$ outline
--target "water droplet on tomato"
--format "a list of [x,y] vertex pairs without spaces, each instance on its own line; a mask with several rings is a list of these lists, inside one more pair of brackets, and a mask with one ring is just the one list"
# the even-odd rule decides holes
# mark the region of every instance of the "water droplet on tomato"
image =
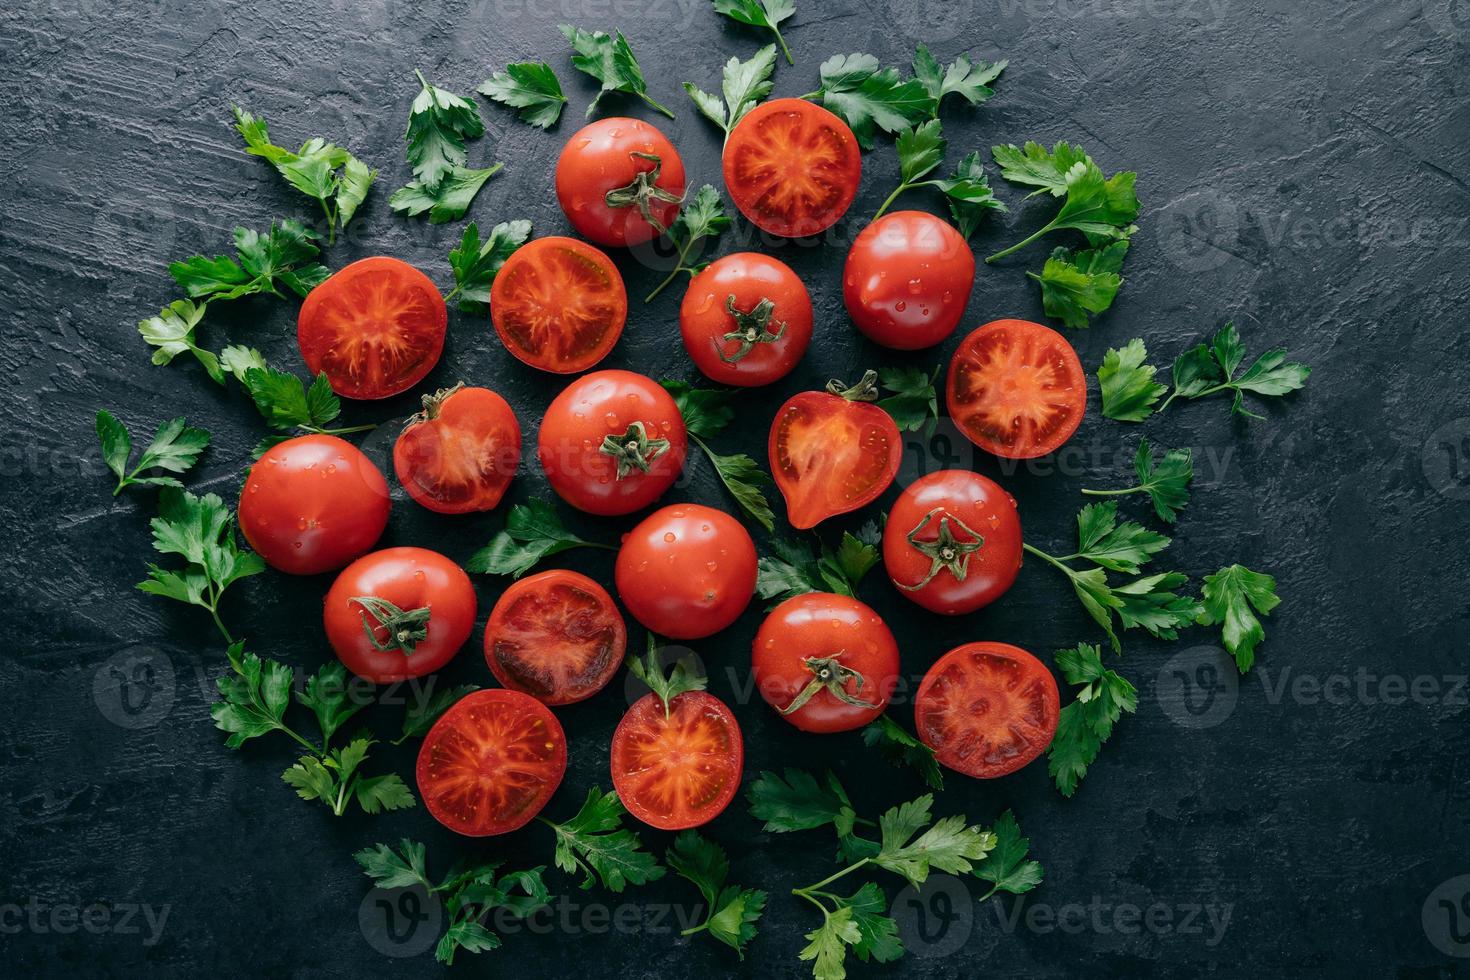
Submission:
[[894,309],[899,312],[903,312],[906,308],[906,302],[901,300],[894,304]]
[[718,562],[711,560],[706,563],[706,568],[711,572],[717,571],[718,567]]
[[672,543],[677,540],[677,536],[673,531],[668,531],[663,535],[663,539],[665,542]]
[[619,417],[616,412],[609,411],[604,416],[604,420],[610,429],[617,429],[619,426]]

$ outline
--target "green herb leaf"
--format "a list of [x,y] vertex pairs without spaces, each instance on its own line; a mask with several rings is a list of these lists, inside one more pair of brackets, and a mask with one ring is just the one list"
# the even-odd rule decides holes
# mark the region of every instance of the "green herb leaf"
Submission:
[[852,945],[852,950],[861,962],[891,962],[901,958],[905,951],[896,922],[887,915],[888,901],[882,890],[876,883],[868,882],[850,897],[832,896],[837,908],[848,910],[861,938]]
[[455,278],[456,286],[446,299],[459,295],[459,310],[469,313],[482,312],[487,309],[494,278],[511,255],[530,238],[531,222],[525,219],[495,224],[485,241],[481,242],[477,223],[471,222],[467,225],[458,248],[450,251],[449,260]]
[[894,764],[915,768],[928,786],[938,791],[943,789],[942,771],[936,760],[934,750],[910,733],[885,713],[861,730],[865,746],[877,749],[882,756]]
[[227,642],[234,642],[219,619],[217,609],[222,594],[235,581],[264,571],[265,564],[258,554],[240,551],[235,538],[234,514],[216,494],[206,494],[200,497],[172,487],[164,487],[159,496],[159,515],[151,523],[155,549],[161,553],[181,555],[187,563],[182,571],[165,570],[156,565],[149,564],[149,577],[136,586],[143,592],[204,607],[209,611]]
[[558,78],[552,68],[547,63],[509,63],[503,71],[497,72],[479,86],[478,92],[500,103],[518,109],[520,121],[548,130],[556,123],[567,99],[563,94]]
[[505,529],[496,535],[487,546],[474,553],[466,563],[466,570],[476,573],[519,577],[544,558],[573,548],[590,547],[612,550],[612,546],[580,538],[565,527],[551,504],[541,500],[531,500],[526,504],[513,506],[507,515]]
[[825,107],[845,120],[864,149],[873,148],[875,130],[895,134],[924,120],[931,114],[931,99],[921,82],[915,79],[902,79],[895,68],[880,68],[878,60],[871,55],[857,53],[832,56],[820,66],[821,88],[815,94]]
[[995,197],[977,151],[973,151],[961,160],[950,178],[930,182],[944,193],[951,214],[962,235],[967,238],[971,237],[985,215],[991,211],[1007,212],[1007,206]]
[[648,96],[646,83],[640,67],[626,39],[620,31],[611,36],[602,31],[588,32],[570,25],[561,25],[559,29],[571,44],[574,51],[572,62],[574,67],[600,82],[602,88],[586,109],[586,116],[590,118],[605,95],[610,92],[620,92],[637,96],[651,107],[672,119],[675,114]]
[[416,805],[416,800],[411,790],[396,772],[370,777],[359,777],[354,786],[355,797],[362,810],[370,816],[380,812],[411,808]]
[[995,836],[977,827],[968,826],[963,815],[949,816],[936,821],[918,837],[913,836],[930,824],[933,796],[927,795],[888,810],[880,818],[881,848],[872,860],[881,867],[901,875],[917,888],[926,880],[931,869],[957,874],[969,872],[974,868],[973,862],[983,859],[996,844]]
[[772,31],[781,47],[788,64],[795,64],[778,26],[796,13],[793,0],[713,0],[713,7],[716,12],[745,25]]
[[[406,156],[416,179],[409,187],[415,187],[428,198],[440,198],[444,182],[457,172],[476,173],[465,169],[467,157],[465,140],[483,135],[484,127],[477,106],[472,101],[430,84],[420,72],[415,72],[422,88],[412,103],[406,132],[407,148]],[[394,198],[404,193],[405,189],[395,193]]]
[[419,696],[406,710],[400,735],[392,744],[399,744],[411,738],[426,735],[433,725],[443,713],[465,696],[479,689],[478,685],[466,684],[439,689],[427,697]]
[[664,856],[667,866],[697,886],[706,904],[706,915],[703,923],[692,928],[690,932],[707,931],[712,937],[736,950],[742,960],[745,945],[757,935],[755,924],[763,912],[768,895],[763,891],[724,885],[728,872],[728,860],[723,849],[692,830],[686,830],[677,836]]
[[682,272],[686,272],[692,277],[705,268],[709,263],[691,261],[691,253],[695,245],[707,238],[716,237],[730,226],[731,221],[725,211],[722,199],[713,186],[705,184],[682,208],[669,229],[668,236],[676,249],[677,259],[674,267],[660,284],[645,297],[645,302],[650,302]]
[[735,395],[734,391],[714,389],[698,389],[685,382],[665,379],[659,383],[674,399],[689,433],[700,438],[711,438],[725,429],[735,416],[735,411],[730,405]]
[[1160,519],[1171,524],[1176,520],[1178,512],[1187,506],[1189,498],[1189,487],[1193,474],[1192,451],[1188,448],[1168,450],[1158,464],[1154,463],[1151,450],[1146,439],[1141,439],[1133,464],[1140,485],[1122,493],[1141,491],[1148,494]]
[[1099,647],[1084,643],[1055,653],[1055,663],[1067,682],[1081,686],[1073,702],[1062,708],[1055,736],[1047,751],[1049,771],[1063,797],[1072,796],[1123,712],[1136,712],[1137,692],[1132,684],[1115,672],[1102,666]]
[[1231,413],[1259,419],[1263,417],[1242,409],[1242,392],[1248,391],[1265,396],[1280,396],[1303,387],[1311,372],[1306,365],[1296,362],[1286,362],[1286,351],[1280,348],[1264,352],[1239,378],[1233,377],[1244,357],[1244,346],[1233,323],[1227,323],[1215,336],[1210,346],[1201,344],[1179,356],[1173,367],[1174,390],[1158,410],[1163,411],[1176,397],[1195,398],[1221,391],[1232,391],[1233,397]]
[[435,887],[428,875],[426,862],[425,845],[405,838],[399,842],[399,852],[381,843],[354,853],[353,858],[363,869],[365,874],[381,888],[392,889],[420,886],[431,892]]
[[[777,540],[771,544],[776,556],[761,557],[758,561],[757,594],[764,598],[780,601],[812,592],[830,592],[855,597],[857,587],[862,579],[881,558],[875,533],[869,541],[866,533],[860,537],[845,531],[836,553],[821,543],[819,554],[814,556],[809,548],[802,543]],[[876,523],[870,528],[876,532]]]
[[876,401],[877,405],[892,417],[900,431],[917,431],[924,429],[929,435],[933,432],[938,420],[937,392],[934,386],[943,365],[937,365],[931,373],[909,366],[892,366],[881,368],[878,373],[882,386],[893,394]]
[[1137,227],[1132,223],[1137,216],[1139,207],[1134,188],[1136,174],[1124,171],[1106,179],[1100,170],[1090,159],[1074,164],[1066,173],[1066,199],[1056,216],[1043,227],[1021,241],[988,257],[986,262],[992,262],[1012,253],[1052,231],[1067,229],[1079,231],[1095,246],[1130,237]]
[[1156,402],[1168,390],[1167,386],[1153,380],[1156,372],[1155,368],[1145,363],[1147,352],[1143,340],[1135,338],[1122,348],[1109,349],[1097,373],[1101,391],[1104,416],[1115,420],[1138,422],[1152,414]]
[[1257,615],[1266,616],[1281,602],[1275,592],[1276,580],[1268,574],[1254,572],[1236,563],[1204,578],[1202,589],[1203,607],[1197,621],[1202,625],[1221,625],[1223,642],[1236,661],[1240,673],[1247,673],[1254,663],[1256,646],[1265,639],[1264,629]]
[[211,716],[217,728],[230,734],[225,743],[230,749],[238,748],[247,741],[278,730],[286,730],[283,719],[290,700],[293,675],[290,667],[273,660],[262,661],[256,654],[245,652],[243,642],[235,642],[228,647],[227,656],[232,672],[218,679],[217,688],[223,699],[211,705]]
[[1050,152],[1043,145],[1029,140],[1022,149],[1011,144],[992,146],[992,155],[1004,178],[1011,182],[1038,188],[1033,194],[1045,192],[1059,198],[1067,193],[1067,174],[1077,163],[1091,163],[1091,159],[1081,148],[1065,142],[1058,142]]
[[692,658],[681,658],[667,675],[657,655],[654,635],[649,633],[647,639],[647,651],[643,659],[633,657],[628,659],[629,671],[651,689],[663,704],[666,717],[670,714],[673,700],[683,693],[706,690],[708,678],[698,673]]
[[560,824],[547,822],[556,833],[555,864],[565,872],[584,874],[583,889],[598,883],[613,893],[621,893],[627,884],[641,885],[662,877],[666,870],[644,848],[635,833],[621,827],[621,817],[626,812],[615,791],[604,794],[595,786],[574,818]]
[[900,164],[901,179],[905,185],[912,185],[932,171],[942,162],[948,144],[942,135],[939,119],[931,119],[916,127],[904,130],[897,135],[896,148]]
[[743,511],[768,531],[774,529],[774,515],[761,487],[772,482],[770,477],[746,454],[721,455],[713,451],[704,440],[723,430],[736,415],[729,404],[735,393],[728,391],[695,388],[683,382],[665,380],[660,383],[673,397],[684,420],[689,437],[709,459],[721,481]]
[[991,895],[998,890],[1015,894],[1023,894],[1035,888],[1043,879],[1043,868],[1036,860],[1026,860],[1030,841],[1022,836],[1013,811],[1007,810],[998,817],[992,828],[996,844],[986,858],[979,863],[973,872],[976,877],[992,883]]
[[1109,570],[1131,575],[1138,573],[1141,566],[1151,561],[1153,555],[1167,548],[1171,539],[1134,522],[1116,523],[1117,504],[1113,500],[1085,506],[1078,514],[1079,548],[1075,556],[1091,561]]
[[152,356],[152,363],[160,366],[169,364],[178,354],[189,352],[195,357],[214,381],[223,385],[225,376],[216,355],[199,347],[196,342],[195,331],[207,308],[207,304],[196,304],[189,300],[177,300],[162,309],[158,315],[138,322],[138,329],[144,340],[156,348]]
[[495,163],[490,168],[474,169],[457,166],[446,173],[436,189],[430,190],[427,185],[415,180],[394,192],[389,199],[390,209],[414,218],[428,211],[430,224],[440,224],[459,219],[464,215],[486,181],[503,167],[503,163]]
[[798,955],[800,960],[813,962],[813,980],[843,980],[847,976],[844,964],[847,947],[862,942],[862,932],[853,920],[853,911],[850,907],[842,906],[824,916],[823,924],[817,929],[804,935],[810,942]]
[[1074,251],[1061,247],[1056,248],[1046,262],[1040,275],[1026,273],[1041,286],[1045,315],[1061,318],[1066,327],[1083,328],[1089,327],[1089,316],[1107,311],[1124,281],[1119,273],[1130,242],[1125,238],[1102,248]]
[[703,91],[692,83],[684,83],[685,89],[701,113],[721,128],[727,135],[742,118],[771,92],[776,49],[774,45],[768,45],[758,50],[747,62],[732,56],[723,68],[722,89],[723,98]]
[[751,814],[764,822],[763,831],[781,833],[812,829],[832,824],[840,837],[850,834],[857,817],[844,789],[831,772],[827,772],[822,780],[803,770],[788,768],[783,775],[764,770],[747,791]]
[[937,114],[943,98],[950,94],[958,94],[974,107],[988,100],[995,94],[990,84],[996,80],[1008,64],[1005,59],[993,64],[983,61],[974,64],[963,53],[943,69],[922,41],[917,46],[913,62],[913,73],[916,80],[922,85],[932,102],[931,114]]
[[233,105],[236,129],[244,139],[249,154],[264,158],[297,190],[320,203],[327,221],[329,242],[334,241],[336,229],[346,227],[365,198],[378,173],[344,149],[319,138],[308,139],[295,153],[271,143],[265,120]]
[[340,401],[332,391],[325,372],[318,374],[309,391],[298,376],[267,367],[262,368],[250,367],[244,371],[244,384],[261,415],[271,427],[281,431],[289,431],[298,427],[318,429],[326,426],[340,415],[341,408]]
[[360,700],[355,702],[348,698],[348,682],[346,669],[339,660],[322,665],[315,675],[307,679],[304,690],[296,692],[296,700],[315,715],[324,743],[328,743],[339,728],[365,707],[366,703]]
[[1189,582],[1187,576],[1177,572],[1166,572],[1140,578],[1111,588],[1119,618],[1125,628],[1142,627],[1155,637],[1172,640],[1177,639],[1178,629],[1187,627],[1195,622],[1203,609],[1198,599],[1175,592]]
[[148,470],[157,469],[173,473],[184,473],[192,467],[209,443],[210,437],[206,431],[188,426],[182,417],[161,424],[132,471],[127,471],[132,445],[131,437],[124,426],[107,410],[99,410],[96,417],[96,428],[106,465],[119,478],[113,496],[129,485],[153,485],[179,488],[183,485],[175,477],[158,475],[139,475]]

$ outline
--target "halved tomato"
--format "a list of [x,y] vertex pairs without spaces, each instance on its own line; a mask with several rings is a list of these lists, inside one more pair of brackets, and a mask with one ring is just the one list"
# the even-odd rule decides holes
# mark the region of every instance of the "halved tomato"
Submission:
[[792,397],[778,411],[769,434],[768,451],[774,479],[787,504],[788,518],[794,528],[807,529],[830,517],[855,510],[873,501],[889,487],[898,470],[902,445],[898,427],[885,410],[867,402],[877,396],[876,373],[870,370],[859,384],[849,388],[834,380],[825,392],[803,392]]
[[542,810],[563,779],[568,761],[565,734],[549,708],[533,698],[517,691],[493,689],[469,693],[442,715],[426,736],[416,761],[416,781],[426,809],[446,828],[467,836],[487,836],[507,833],[525,825]]
[[534,240],[515,251],[502,267],[491,286],[491,320],[505,347],[522,362],[542,370],[563,374],[584,371],[605,358],[621,335],[627,316],[627,296],[622,277],[607,255],[592,245],[571,238],[555,236]]
[[1071,344],[1060,334],[1045,326],[1020,319],[995,320],[976,329],[962,341],[951,361],[946,388],[947,409],[961,432],[980,448],[1006,459],[1031,459],[1054,451],[1069,439],[1081,423],[1086,409],[1086,381],[1082,366]]
[[611,751],[611,777],[620,799],[633,816],[654,828],[677,831],[701,825],[715,818],[728,806],[738,790],[743,770],[743,739],[735,717],[724,703],[704,691],[689,691],[672,697],[667,710],[657,694],[646,695],[629,709],[615,731]]
[[347,398],[382,399],[409,389],[422,380],[436,364],[443,350],[447,324],[447,310],[443,298],[428,277],[411,265],[391,257],[377,256],[351,263],[311,290],[298,315],[298,343],[305,363],[313,375],[324,371],[334,392]]
[[569,570],[551,570],[517,581],[506,590],[491,612],[485,634],[485,656],[492,673],[503,686],[526,693],[549,705],[562,705],[584,700],[604,688],[622,664],[626,647],[626,627],[608,592],[589,577]]
[[977,778],[995,778],[1016,771],[1042,754],[1054,738],[1059,718],[1059,693],[1054,677],[1043,663],[1024,649],[1000,642],[973,642],[953,649],[933,664],[920,685],[915,700],[915,718],[918,737],[935,751],[937,760],[950,769]]
[[730,133],[722,157],[723,176],[732,200],[746,218],[762,230],[785,237],[816,235],[835,224],[852,204],[861,178],[861,153],[856,138],[845,122],[828,110],[803,99],[785,98],[768,101],[748,112]]
[[486,388],[466,388],[462,384],[423,398],[423,411],[410,419],[394,445],[393,458],[396,475],[411,497],[422,506],[439,513],[459,514],[490,510],[498,505],[517,469],[520,457],[521,430],[512,408],[500,395]]

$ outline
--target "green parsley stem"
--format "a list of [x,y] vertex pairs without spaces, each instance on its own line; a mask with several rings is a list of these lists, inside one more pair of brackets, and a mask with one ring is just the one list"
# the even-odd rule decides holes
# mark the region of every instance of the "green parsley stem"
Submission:
[[311,433],[336,436],[371,431],[378,427],[376,423],[337,428],[325,428],[310,426],[301,426],[300,428]]
[[984,262],[989,263],[1009,255],[1019,250],[1053,230],[1054,221],[1048,224],[1019,242],[986,258]]
[[812,895],[817,893],[821,889],[848,874],[870,863],[871,858],[864,858],[812,885],[802,888],[793,889],[792,894],[801,896],[815,902]]
[[680,272],[688,271],[685,264],[689,250],[697,240],[704,236],[697,236],[690,239],[678,249],[678,260],[675,267],[662,282],[657,285],[645,298],[645,303],[650,302],[661,292],[677,277]]
[[[232,644],[235,642],[232,636],[220,618],[214,604],[207,607],[216,625],[228,644]],[[214,598],[216,604],[218,600],[217,594]]]
[[657,102],[645,94],[641,96],[646,103],[669,118],[674,119],[675,115],[671,110]]
[[875,221],[883,215],[898,196],[907,189],[910,185],[901,182],[896,189],[886,198],[875,214],[873,220]]
[[1081,493],[1085,495],[1105,497],[1126,495],[1142,491],[1144,487],[1132,487],[1127,489],[1109,490],[1104,490],[1082,489]]
[[1023,549],[1035,555],[1053,565],[1064,572],[1070,577],[1074,576],[1076,573],[1064,563],[1065,559],[1060,559],[1049,554],[1035,547],[1028,543],[1024,542],[1022,544]]
[[771,28],[776,38],[789,65],[794,65],[794,60],[788,47],[778,27],[773,25]]
[[823,95],[824,93],[824,89],[820,89],[797,97],[803,100],[814,100]]
[[709,928],[709,920],[707,919],[703,924],[683,930],[680,934],[682,936],[690,936],[706,930]]

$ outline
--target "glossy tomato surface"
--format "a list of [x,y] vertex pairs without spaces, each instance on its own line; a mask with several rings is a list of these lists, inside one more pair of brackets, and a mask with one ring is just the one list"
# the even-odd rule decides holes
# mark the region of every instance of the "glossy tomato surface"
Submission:
[[660,384],[643,375],[621,370],[603,370],[574,381],[554,399],[545,412],[538,437],[537,456],[554,491],[575,508],[598,515],[619,515],[635,512],[657,501],[679,477],[687,454],[688,440],[684,420],[673,398]]
[[826,733],[845,731],[865,726],[882,714],[899,679],[899,651],[891,630],[874,610],[856,599],[832,593],[810,593],[785,600],[767,615],[754,640],[752,658],[755,681],[762,697],[788,721],[803,731]]
[[447,324],[447,307],[437,288],[425,274],[399,259],[381,256],[358,260],[337,271],[310,292],[299,310],[297,339],[304,361],[313,375],[325,371],[334,393],[355,399],[381,399],[406,391],[424,379],[442,354]]
[[778,410],[769,434],[768,451],[774,479],[786,502],[789,522],[797,529],[807,529],[828,518],[866,506],[884,492],[897,474],[902,446],[899,430],[891,416],[873,404],[851,400],[829,392],[803,392],[792,397]]
[[803,356],[812,338],[813,312],[808,290],[790,267],[776,259],[756,253],[742,252],[719,258],[693,278],[680,308],[680,328],[684,344],[698,369],[713,381],[736,386],[768,385],[789,373]]
[[1086,383],[1081,363],[1067,338],[1049,328],[1027,320],[995,320],[976,329],[961,342],[951,361],[946,384],[947,409],[960,431],[980,448],[1004,458],[1030,459],[1055,451],[1071,437],[1083,419],[1086,406]]
[[491,288],[490,313],[495,330],[510,353],[532,367],[555,373],[577,373],[588,369],[603,359],[619,339],[627,317],[627,296],[622,277],[607,255],[593,246],[572,238],[553,236],[534,240],[516,250],[499,271]]
[[724,179],[731,198],[744,216],[762,230],[784,237],[816,235],[835,224],[849,208],[856,194],[861,176],[861,151],[855,136],[845,122],[826,109],[802,99],[784,98],[763,102],[745,115],[729,135],[722,157]]
[[634,118],[614,117],[594,121],[576,132],[565,144],[556,166],[555,185],[560,207],[579,234],[603,246],[635,245],[652,240],[669,228],[678,214],[685,191],[685,172],[681,159],[670,141],[654,125]]
[[238,514],[240,528],[249,544],[271,567],[290,574],[309,575],[338,569],[367,552],[380,537],[389,518],[390,500],[386,480],[374,464],[357,448],[336,436],[305,435],[276,444],[251,466],[242,492]]
[[526,693],[549,705],[562,705],[584,700],[604,688],[622,664],[626,648],[626,627],[608,592],[587,576],[568,570],[550,570],[516,581],[502,594],[489,617],[484,640],[485,659],[495,677],[505,687]]
[[474,589],[466,573],[457,564],[437,552],[415,547],[396,547],[373,552],[353,562],[339,574],[325,598],[323,616],[327,639],[341,661],[353,674],[380,684],[419,677],[437,670],[450,661],[467,640],[474,626],[477,602]]
[[883,561],[892,583],[909,599],[932,612],[953,615],[975,611],[995,601],[1012,586],[1022,563],[1022,534],[1015,500],[992,480],[971,471],[945,470],[922,477],[904,490],[890,511],[883,535]]
[[848,313],[861,332],[876,343],[894,350],[916,350],[942,343],[956,328],[968,302],[974,280],[975,262],[969,244],[950,223],[932,215],[916,211],[899,211],[883,216],[862,230],[848,253],[844,273],[843,297]]
[[1040,756],[1053,740],[1059,718],[1059,693],[1054,677],[1043,663],[1027,651],[1003,642],[974,642],[953,649],[933,664],[920,685],[915,701],[915,720],[919,738],[935,750],[937,760],[948,768],[976,778],[994,778],[1014,772]]
[[507,833],[525,825],[542,810],[563,779],[568,761],[564,731],[550,709],[535,699],[518,691],[491,689],[469,693],[444,713],[426,735],[417,759],[416,780],[423,803],[433,817],[450,830],[468,836],[486,836]]
[[675,504],[654,512],[625,536],[616,560],[615,579],[618,592],[627,610],[650,631],[675,640],[707,637],[731,624],[747,606],[755,591],[757,557],[753,540],[740,522],[725,512],[698,504]]
[[491,510],[499,504],[520,462],[521,429],[510,405],[498,394],[485,388],[459,386],[424,398],[424,410],[410,419],[394,445],[393,458],[396,475],[411,498],[421,505],[440,514],[460,514]]
[[674,696],[666,713],[664,704],[654,693],[644,696],[627,711],[614,733],[611,750],[611,777],[619,798],[634,817],[657,829],[681,830],[706,824],[726,809],[738,790],[743,770],[743,737],[733,714],[723,702],[704,691],[691,691]]

